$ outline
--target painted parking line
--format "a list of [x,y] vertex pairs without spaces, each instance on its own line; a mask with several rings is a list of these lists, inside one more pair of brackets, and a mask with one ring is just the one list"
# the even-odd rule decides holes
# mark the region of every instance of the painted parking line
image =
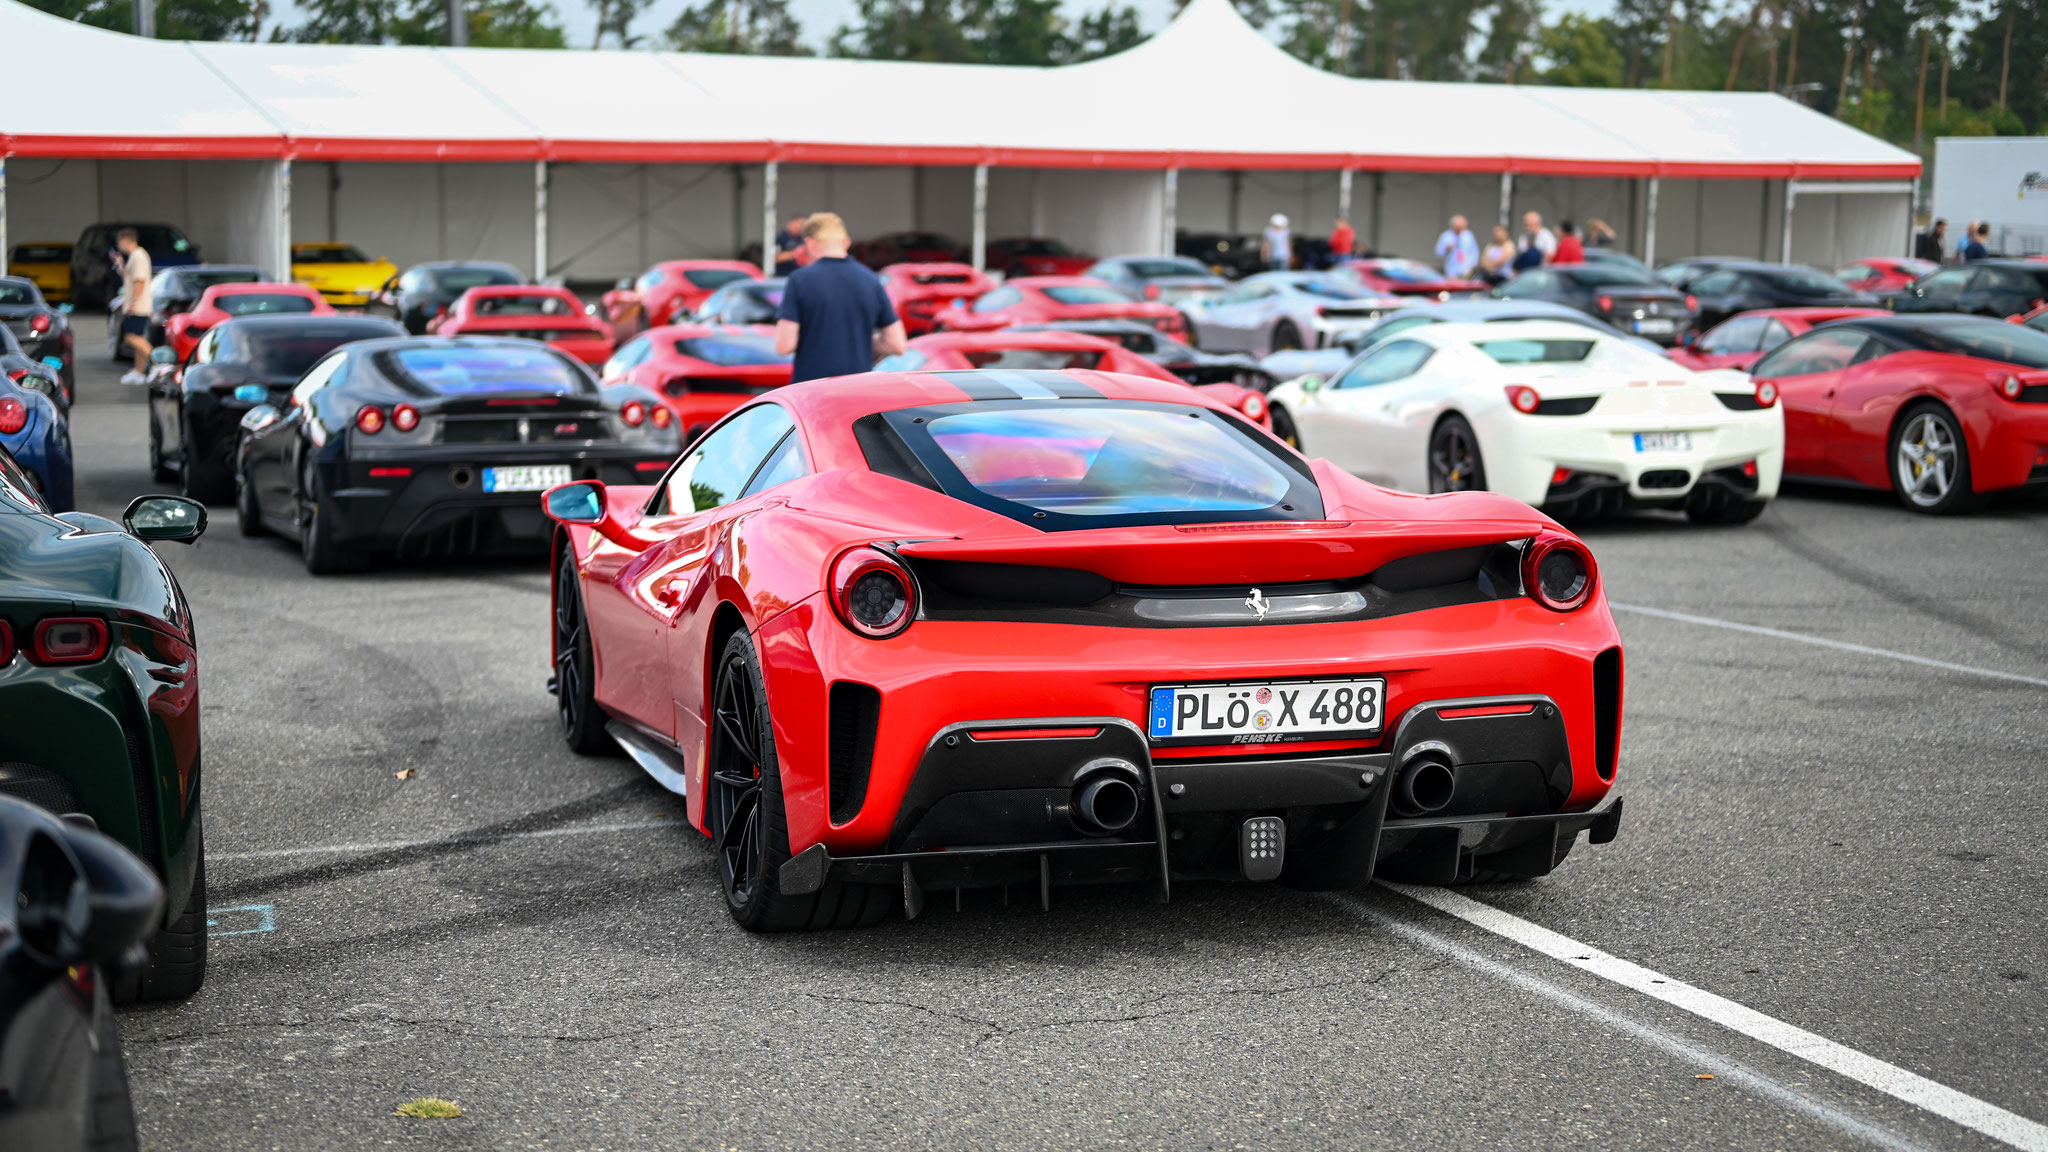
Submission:
[[371,852],[585,835],[593,835],[685,826],[679,820],[654,820],[649,821],[595,825],[578,825],[551,829],[406,840],[359,842],[314,846],[207,853],[209,862],[332,855],[351,855]]
[[1726,629],[1910,663],[1933,668],[2048,688],[2048,679],[1978,667],[1779,629],[1641,606],[1610,602],[1609,607],[1613,610],[1704,626]]
[[[1383,882],[1383,886],[1464,922],[1603,979],[1677,1007],[1741,1035],[2026,1152],[2048,1152],[2048,1126],[1707,991],[1620,958],[1453,891]],[[1345,905],[1409,937],[1428,936],[1453,949],[1457,946],[1413,925],[1406,925],[1347,899]],[[1895,1136],[1879,1142],[1897,1145]]]
[[276,930],[274,907],[271,903],[209,909],[207,924],[209,937],[219,937],[272,932]]

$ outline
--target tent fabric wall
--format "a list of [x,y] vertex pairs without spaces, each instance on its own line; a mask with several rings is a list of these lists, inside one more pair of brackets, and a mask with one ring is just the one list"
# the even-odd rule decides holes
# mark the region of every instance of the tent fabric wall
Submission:
[[[551,164],[548,224],[549,266],[546,275],[580,281],[608,281],[637,275],[651,264],[667,258],[731,258],[759,228],[759,173],[736,165],[590,164]],[[753,208],[745,207],[749,187],[753,194]]]
[[[427,260],[478,259],[501,261],[531,273],[534,239],[533,171],[531,164],[314,162],[298,161],[292,171],[292,240],[336,240],[354,244],[370,256],[386,258],[402,266]],[[551,212],[551,231],[559,226],[560,214]]]
[[1660,261],[1695,255],[1712,255],[1776,260],[1778,253],[1783,198],[1782,182],[1758,180],[1693,180],[1664,178],[1659,184],[1656,252]]
[[[1908,193],[1820,192],[1804,186],[1794,198],[1791,260],[1826,270],[1873,255],[1902,253],[1908,244],[1911,203]],[[1776,259],[1780,253],[1775,247],[1768,258]]]
[[161,221],[178,225],[210,261],[254,264],[276,272],[281,221],[277,160],[109,160],[15,158],[8,162],[8,227],[12,242],[72,242],[91,223],[108,220]]

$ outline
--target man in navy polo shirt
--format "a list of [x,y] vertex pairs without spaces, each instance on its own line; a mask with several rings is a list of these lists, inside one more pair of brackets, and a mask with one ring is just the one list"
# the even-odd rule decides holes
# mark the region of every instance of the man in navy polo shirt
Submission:
[[877,355],[896,355],[906,350],[905,330],[876,274],[848,258],[849,237],[842,220],[835,213],[821,212],[808,217],[802,233],[811,262],[789,275],[777,313],[776,348],[783,354],[794,353],[792,382],[854,374],[871,370]]

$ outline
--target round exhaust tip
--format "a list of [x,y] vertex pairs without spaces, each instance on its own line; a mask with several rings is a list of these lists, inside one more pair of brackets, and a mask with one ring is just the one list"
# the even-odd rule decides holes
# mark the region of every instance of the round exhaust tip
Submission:
[[1104,834],[1113,834],[1129,828],[1138,818],[1140,811],[1140,797],[1137,788],[1121,774],[1106,770],[1090,776],[1077,783],[1074,794],[1072,809],[1076,822],[1089,831]]
[[472,471],[466,466],[457,466],[450,471],[450,481],[458,488],[464,488],[469,487],[473,479]]
[[1450,765],[1433,756],[1419,757],[1406,766],[1396,778],[1392,799],[1394,807],[1401,815],[1416,816],[1429,815],[1446,807],[1452,799],[1456,784],[1455,772]]

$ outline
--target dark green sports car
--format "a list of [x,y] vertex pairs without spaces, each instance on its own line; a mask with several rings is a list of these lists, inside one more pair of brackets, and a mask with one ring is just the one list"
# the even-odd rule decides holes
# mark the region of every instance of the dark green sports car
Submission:
[[182,497],[144,496],[131,504],[120,523],[84,513],[51,514],[25,472],[0,452],[0,792],[62,813],[81,812],[148,863],[161,879],[168,898],[162,926],[148,944],[149,962],[115,984],[116,1000],[165,999],[191,995],[203,982],[206,953],[206,897],[201,808],[199,677],[190,609],[174,577],[147,544],[151,541],[193,541],[205,529],[205,507]]

